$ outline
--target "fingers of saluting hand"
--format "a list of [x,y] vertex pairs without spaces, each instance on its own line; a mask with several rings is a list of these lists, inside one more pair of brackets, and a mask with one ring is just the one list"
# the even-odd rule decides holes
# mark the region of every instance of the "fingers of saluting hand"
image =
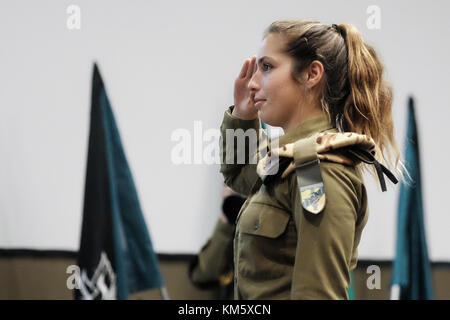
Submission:
[[253,56],[250,61],[250,63],[249,67],[247,71],[246,77],[249,79],[251,79],[251,78],[256,71],[256,56]]
[[256,74],[257,68],[257,57],[255,56],[254,55],[252,59],[253,63],[253,70],[251,75],[249,76],[252,77],[255,72]]
[[244,78],[246,75],[247,71],[250,61],[250,59],[246,59],[243,65],[239,75],[239,78]]
[[256,70],[256,56],[254,56],[251,58],[246,59],[242,67],[241,71],[239,75],[240,78],[246,78],[250,79],[253,75]]

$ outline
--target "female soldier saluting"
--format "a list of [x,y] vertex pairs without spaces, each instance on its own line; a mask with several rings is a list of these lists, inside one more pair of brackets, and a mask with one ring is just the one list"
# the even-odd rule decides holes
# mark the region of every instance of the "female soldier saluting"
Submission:
[[[225,111],[221,129],[225,158],[230,152],[229,145],[233,146],[234,157],[248,150],[248,140],[245,150],[238,150],[239,144],[231,144],[227,139],[226,129],[260,130],[260,119],[269,125],[283,127],[285,134],[278,139],[278,148],[270,151],[264,158],[258,157],[258,163],[247,161],[243,164],[223,160],[221,170],[226,184],[236,191],[249,197],[238,215],[234,244],[234,295],[236,299],[348,299],[349,272],[357,266],[357,247],[368,217],[367,196],[361,173],[364,163],[374,164],[383,190],[385,190],[384,173],[396,184],[396,178],[380,163],[387,163],[382,151],[392,149],[396,157],[394,163],[395,170],[402,165],[394,137],[391,111],[392,89],[382,78],[383,68],[373,48],[364,42],[356,28],[348,24],[327,26],[320,22],[299,21],[274,21],[265,32],[259,56],[246,60],[235,83],[234,104]],[[274,164],[279,164],[280,171],[273,172]]]

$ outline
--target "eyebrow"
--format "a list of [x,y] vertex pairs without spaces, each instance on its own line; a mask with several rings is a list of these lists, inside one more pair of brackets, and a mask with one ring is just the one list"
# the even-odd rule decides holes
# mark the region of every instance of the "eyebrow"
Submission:
[[265,58],[269,58],[271,57],[264,56],[258,59],[258,64],[260,64]]

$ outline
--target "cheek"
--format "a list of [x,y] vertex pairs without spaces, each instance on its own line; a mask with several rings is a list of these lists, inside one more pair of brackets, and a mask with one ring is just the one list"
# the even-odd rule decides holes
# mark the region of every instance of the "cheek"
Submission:
[[280,81],[275,77],[272,79],[266,79],[268,80],[265,85],[264,88],[265,93],[268,101],[269,101],[272,106],[273,104],[276,108],[280,102],[281,103],[282,103],[284,95],[285,95],[285,89],[282,81]]
[[291,79],[289,74],[283,74],[280,76],[279,74],[263,79],[262,86],[264,92],[268,101],[264,112],[268,116],[283,119],[290,116],[294,112],[298,105],[300,97],[300,92],[297,84]]
[[276,92],[276,101],[274,101],[279,109],[280,109],[280,112],[285,113],[291,113],[297,108],[300,96],[299,96],[298,92],[295,88],[291,87],[288,85],[282,85],[284,86],[280,86]]
[[301,100],[302,100],[302,97],[301,88],[298,86],[299,85],[292,80],[290,81],[286,81],[286,82],[282,89],[283,95],[283,97],[286,103],[287,104],[291,107],[296,108]]

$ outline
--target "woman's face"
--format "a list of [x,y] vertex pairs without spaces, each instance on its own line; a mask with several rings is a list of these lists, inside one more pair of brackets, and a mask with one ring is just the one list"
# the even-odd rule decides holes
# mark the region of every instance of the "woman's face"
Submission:
[[283,52],[283,38],[276,34],[269,34],[263,41],[257,59],[257,68],[250,81],[249,86],[255,103],[255,107],[258,111],[258,115],[261,120],[270,125],[282,127],[286,131],[295,125],[294,123],[301,112],[301,106],[304,99],[304,90],[300,83],[296,82],[292,77],[293,59]]

